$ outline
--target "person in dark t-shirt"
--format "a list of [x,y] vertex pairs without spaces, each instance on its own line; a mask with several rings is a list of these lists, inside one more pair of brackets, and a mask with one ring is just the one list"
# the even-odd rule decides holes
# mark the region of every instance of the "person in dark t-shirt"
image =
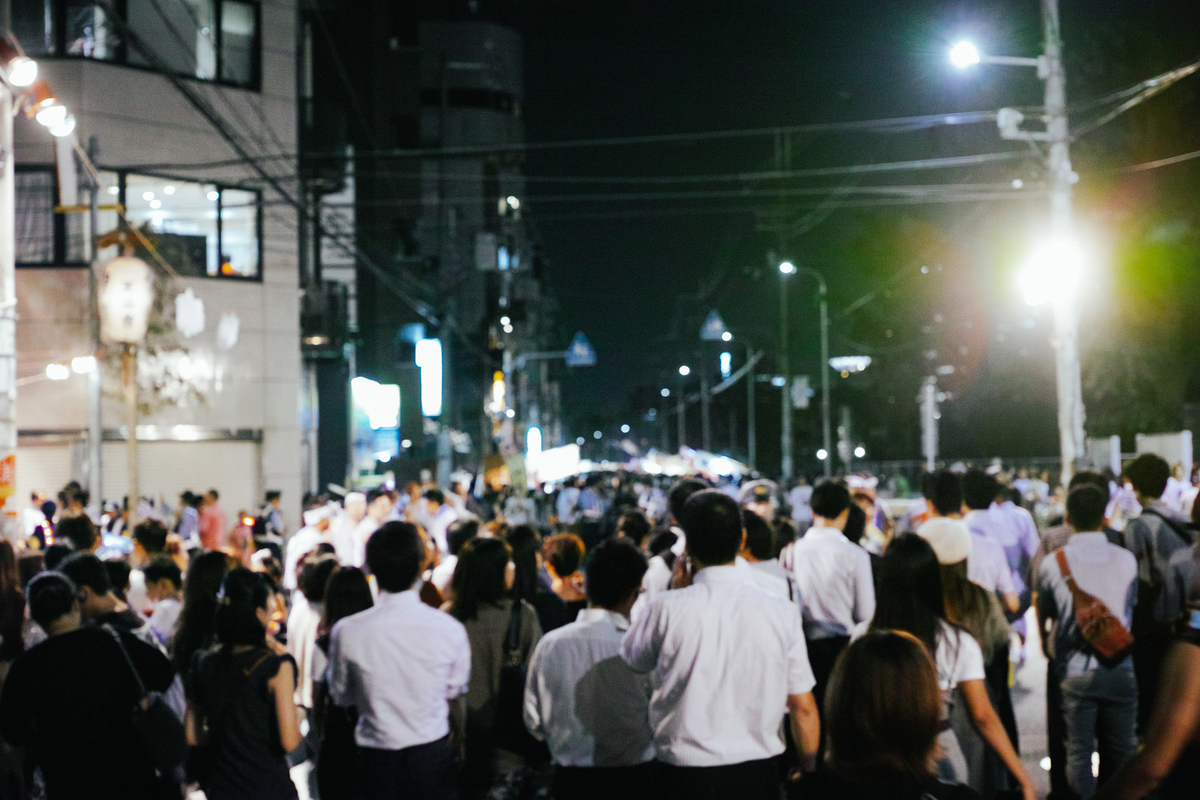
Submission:
[[[0,695],[0,732],[10,745],[27,748],[34,764],[43,771],[47,800],[155,800],[179,797],[179,786],[158,776],[150,754],[144,749],[133,726],[131,711],[140,698],[139,686],[110,629],[82,626],[76,587],[64,574],[49,571],[34,578],[26,589],[31,615],[50,637],[20,656],[13,664]],[[175,671],[161,652],[120,630],[120,642],[148,690],[163,692],[171,685]]]

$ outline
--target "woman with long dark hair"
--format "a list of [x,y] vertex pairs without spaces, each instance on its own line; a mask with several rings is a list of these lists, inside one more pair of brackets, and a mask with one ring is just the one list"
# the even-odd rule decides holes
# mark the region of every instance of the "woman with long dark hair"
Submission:
[[941,716],[941,698],[936,667],[926,647],[913,634],[895,630],[870,632],[847,647],[831,674],[825,704],[827,769],[804,779],[804,797],[813,800],[978,800],[978,793],[960,784],[945,783],[937,779],[936,749]]
[[1002,762],[1019,784],[1026,800],[1034,800],[1034,787],[990,701],[986,687],[983,652],[975,638],[959,624],[965,609],[955,606],[956,616],[948,616],[949,605],[943,593],[943,573],[937,555],[929,542],[914,534],[902,534],[890,542],[879,564],[876,612],[870,626],[871,630],[899,630],[911,634],[923,643],[934,657],[938,682],[943,698],[943,730],[938,740],[947,754],[939,768],[943,777],[966,781],[966,768],[955,732],[950,726],[950,714],[955,703],[963,703],[971,727]]
[[196,555],[190,562],[184,579],[183,600],[171,653],[176,669],[186,684],[195,654],[211,645],[213,640],[213,627],[217,605],[217,598],[223,580],[229,569],[229,559],[223,552],[209,551]]
[[[512,599],[511,593],[515,577],[511,548],[504,540],[493,538],[475,538],[461,550],[452,581],[453,599],[447,610],[466,627],[471,653],[471,671],[466,698],[466,719],[464,789],[468,800],[481,796],[496,782],[519,771],[524,762],[518,755],[502,750],[497,739],[497,730],[520,720],[501,719],[498,704],[502,668],[527,663],[542,634],[535,609],[526,602]],[[516,648],[508,647],[510,628],[516,635]]]
[[515,569],[513,589],[513,597],[528,603],[534,607],[544,634],[573,621],[568,612],[567,605],[541,578],[541,558],[542,540],[531,525],[519,525],[506,530],[504,538],[512,550],[512,559]]
[[354,734],[357,718],[356,710],[336,707],[330,700],[326,680],[326,668],[331,630],[341,619],[371,608],[374,603],[369,583],[364,573],[355,567],[338,567],[330,576],[326,585],[321,619],[312,666],[314,718],[309,742],[317,752],[316,777],[320,798],[341,798],[350,796],[354,785],[353,768],[356,750]]
[[214,623],[218,645],[198,655],[191,677],[186,723],[189,744],[198,748],[202,756],[196,763],[195,775],[209,800],[234,800],[252,797],[264,800],[294,800],[298,795],[289,774],[287,754],[302,742],[294,696],[297,667],[285,647],[268,634],[271,589],[262,575],[238,567],[225,576]]

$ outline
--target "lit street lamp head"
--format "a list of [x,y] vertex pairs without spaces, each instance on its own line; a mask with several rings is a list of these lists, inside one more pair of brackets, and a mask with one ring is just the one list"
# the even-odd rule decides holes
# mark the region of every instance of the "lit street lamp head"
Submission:
[[963,40],[955,44],[951,49],[949,53],[949,57],[952,64],[959,69],[965,69],[978,64],[981,62],[981,56],[976,46],[969,41]]
[[1022,269],[1018,280],[1027,304],[1035,306],[1051,302],[1064,302],[1074,298],[1080,285],[1084,269],[1085,255],[1080,244],[1072,238],[1057,238],[1045,243],[1032,253]]
[[795,273],[796,269],[795,265],[790,261],[784,261],[779,264],[779,269],[782,274],[787,275]]
[[679,366],[679,374],[685,377],[690,374],[690,367],[686,365]]

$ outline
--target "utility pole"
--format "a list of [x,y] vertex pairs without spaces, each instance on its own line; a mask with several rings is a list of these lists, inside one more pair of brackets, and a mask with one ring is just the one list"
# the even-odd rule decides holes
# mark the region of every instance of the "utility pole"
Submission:
[[681,450],[685,446],[686,426],[685,414],[686,406],[685,390],[682,381],[680,383],[679,395],[677,399],[677,429],[678,445]]
[[[1045,107],[1049,152],[1051,219],[1054,236],[1065,238],[1073,235],[1072,201],[1074,184],[1078,179],[1070,162],[1065,71],[1062,60],[1062,46],[1058,0],[1042,0],[1045,70]],[[1060,299],[1054,303],[1058,408],[1063,486],[1067,485],[1077,463],[1085,453],[1084,410],[1082,398],[1078,327],[1078,312],[1074,297]]]
[[[89,271],[89,292],[91,316],[91,341],[95,363],[88,376],[89,416],[87,465],[89,499],[102,514],[103,509],[102,460],[102,383],[100,349],[100,327],[98,295],[102,267],[99,262],[99,249],[96,243],[99,232],[99,208],[101,188],[98,176],[93,172],[89,214],[89,225],[91,256],[91,265]],[[89,159],[94,162],[96,155],[96,141],[93,136],[89,145]]]
[[[756,436],[756,412],[755,385],[757,378],[755,371],[752,367],[746,377],[747,381],[747,446],[748,464],[753,472],[756,468],[756,451],[757,447]],[[746,348],[748,362],[752,359],[753,355],[748,344]]]
[[826,452],[824,463],[825,478],[832,477],[831,423],[830,414],[830,377],[829,354],[829,331],[827,285],[822,275],[814,270],[809,269],[818,281],[819,291],[820,352],[821,362],[819,366],[821,371],[822,409],[822,428],[823,446]]
[[701,409],[702,431],[702,449],[707,452],[711,452],[711,398],[709,392],[709,386],[706,360],[702,356],[701,361]]
[[[10,112],[14,98],[8,84],[0,79],[0,465],[15,462],[17,448],[16,389],[16,349],[15,330],[16,314],[15,275],[15,200],[13,116]],[[15,544],[18,534],[15,496],[5,502],[5,513],[0,514],[0,536]],[[10,0],[0,0],[0,38],[8,35],[10,24]],[[15,468],[11,478],[15,488]]]
[[780,351],[783,386],[781,394],[781,480],[790,487],[794,475],[793,452],[792,414],[790,388],[792,380],[789,349],[788,330],[788,293],[789,275],[795,272],[795,267],[791,262],[785,261],[780,266],[781,279],[780,300]]
[[938,450],[938,406],[936,376],[927,376],[924,381],[920,397],[922,437],[922,453],[924,457],[926,471],[933,472],[936,466]]

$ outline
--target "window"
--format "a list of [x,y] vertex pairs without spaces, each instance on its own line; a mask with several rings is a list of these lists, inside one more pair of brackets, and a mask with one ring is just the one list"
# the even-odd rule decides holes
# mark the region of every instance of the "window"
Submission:
[[[46,0],[45,13],[17,12],[14,28],[29,54],[89,58],[155,69],[158,61],[171,73],[247,88],[259,87],[260,16],[258,3],[247,0],[125,0],[110,5],[82,0]],[[110,17],[104,8],[113,8],[117,17]],[[127,33],[132,33],[139,45],[132,44]]]
[[22,265],[81,265],[89,263],[88,240],[88,215],[79,213],[59,213],[54,210],[58,204],[58,187],[53,166],[20,166],[15,172],[16,208],[15,225],[16,263]]
[[130,223],[144,230],[167,262],[183,276],[257,279],[260,275],[261,251],[260,247],[261,197],[258,192],[209,184],[127,173],[124,177],[123,193],[127,216]]

